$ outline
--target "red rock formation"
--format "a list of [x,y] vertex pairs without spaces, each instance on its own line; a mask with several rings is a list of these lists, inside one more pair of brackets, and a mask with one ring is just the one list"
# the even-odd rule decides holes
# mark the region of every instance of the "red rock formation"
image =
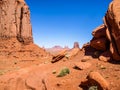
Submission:
[[92,35],[94,36],[92,40],[91,41],[90,45],[96,49],[98,50],[105,51],[107,49],[107,45],[109,41],[108,40],[106,37],[106,26],[104,24],[98,27],[94,30],[93,29]]
[[105,51],[107,49],[107,45],[105,44],[107,44],[107,40],[104,36],[103,38],[96,38],[91,40],[91,46],[95,48],[96,49],[103,51]]
[[107,36],[111,38],[109,38],[111,44],[110,45],[110,50],[112,54],[114,59],[116,60],[120,60],[120,1],[118,0],[114,0],[114,2],[113,0],[109,6],[107,13],[106,13],[104,21],[108,29],[108,33]]
[[[113,59],[118,61],[119,59],[120,61],[120,1],[118,0],[113,0],[110,4],[107,12],[104,18],[104,25],[101,26],[94,30],[93,33],[92,33],[95,39],[91,41],[91,46],[97,49],[98,50],[103,50],[105,52],[107,51],[105,50],[110,51]],[[103,37],[106,38],[106,41],[100,43],[103,43],[101,44],[102,45],[98,44],[98,40],[100,42],[99,40],[103,38]],[[102,48],[100,49],[99,46],[103,47]],[[104,47],[108,47],[106,49]]]
[[39,58],[47,55],[44,50],[40,48],[36,45],[33,43],[32,30],[30,19],[30,13],[29,8],[26,4],[24,0],[0,0],[0,59],[37,59]]
[[97,89],[100,90],[109,90],[109,86],[110,88],[109,84],[103,77],[100,73],[93,71],[95,72],[90,72],[88,76],[87,75],[87,80],[82,82],[81,85],[85,87],[91,86],[95,86],[93,85],[97,86]]
[[79,48],[79,43],[78,42],[74,42],[74,44],[73,48]]
[[18,41],[19,41],[25,44],[28,44],[33,42],[32,33],[32,31],[30,19],[30,13],[29,8],[24,1],[25,0],[13,0],[11,1],[7,0],[3,0],[1,1],[0,2],[0,15],[1,13],[0,18],[0,38],[5,39],[11,38],[13,37],[17,37]]
[[98,27],[94,30],[93,30],[92,34],[95,38],[106,37],[106,28],[104,24]]

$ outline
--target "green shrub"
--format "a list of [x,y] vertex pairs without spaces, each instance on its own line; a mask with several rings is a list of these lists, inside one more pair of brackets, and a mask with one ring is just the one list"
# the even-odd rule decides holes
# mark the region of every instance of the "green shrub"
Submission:
[[60,73],[56,76],[58,77],[62,77],[65,76],[70,73],[70,72],[69,68],[65,67],[59,72]]
[[88,90],[98,90],[98,87],[96,86],[90,86]]
[[94,53],[94,57],[97,58],[99,57],[100,53],[99,51],[95,51]]

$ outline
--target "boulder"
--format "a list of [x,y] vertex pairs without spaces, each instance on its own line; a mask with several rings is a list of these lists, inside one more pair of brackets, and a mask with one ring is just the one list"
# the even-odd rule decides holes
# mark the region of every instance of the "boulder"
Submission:
[[104,24],[98,27],[94,30],[93,29],[92,35],[96,38],[106,37],[106,26]]
[[53,63],[54,63],[61,60],[61,59],[65,57],[64,53],[63,55],[61,55],[53,56],[53,57],[51,61]]
[[107,42],[108,42],[106,38],[102,37],[104,38],[93,38],[91,41],[90,45],[94,48],[98,50],[105,51],[107,48]]
[[103,88],[100,90],[109,90],[109,84],[108,83],[103,77],[100,73],[96,72],[92,72],[88,75],[87,79],[91,81],[92,83],[92,81],[96,83],[101,87],[99,88]]
[[99,56],[99,60],[102,61],[106,62],[111,60],[111,55],[110,51],[106,51],[104,52]]
[[50,61],[53,63],[60,61],[63,57],[64,58],[68,50],[66,49],[61,50],[60,52],[53,56],[52,60]]
[[92,86],[96,86],[97,90],[110,90],[109,87],[110,89],[109,84],[103,77],[99,72],[97,72],[93,71],[95,72],[90,72],[85,81],[82,81],[80,86],[82,87],[86,87],[87,89],[87,90]]
[[75,64],[74,62],[74,67],[75,69],[84,70],[90,68],[91,64],[92,63],[84,62],[76,62]]
[[50,61],[53,63],[54,63],[61,60],[65,57],[65,58],[70,59],[73,57],[74,57],[79,53],[80,49],[78,48],[74,48],[70,50],[65,49],[58,53],[57,55],[53,56],[52,60]]
[[80,49],[78,48],[74,48],[70,50],[66,53],[66,57],[69,59],[72,59],[70,58],[74,57],[79,53]]
[[91,56],[84,56],[81,60],[81,62],[85,62],[93,59],[92,58]]

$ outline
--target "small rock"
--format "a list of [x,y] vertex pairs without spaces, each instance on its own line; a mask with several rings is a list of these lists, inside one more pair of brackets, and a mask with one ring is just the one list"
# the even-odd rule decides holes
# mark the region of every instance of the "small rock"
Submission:
[[99,55],[99,60],[102,61],[106,62],[110,60],[110,57],[106,57],[101,55],[100,57]]
[[101,64],[100,69],[106,69],[106,67],[102,65]]
[[54,63],[59,61],[65,57],[65,55],[57,55],[59,56],[54,56],[52,60],[51,59],[51,63]]
[[84,56],[81,60],[81,62],[85,62],[92,59],[92,57],[90,56]]
[[111,55],[110,51],[107,51],[103,53],[99,56],[99,60],[106,62],[111,60]]
[[52,74],[56,74],[56,70],[54,70],[53,69]]
[[92,65],[90,63],[84,62],[80,63],[82,62],[77,62],[74,64],[74,68],[77,69],[82,70],[87,69]]

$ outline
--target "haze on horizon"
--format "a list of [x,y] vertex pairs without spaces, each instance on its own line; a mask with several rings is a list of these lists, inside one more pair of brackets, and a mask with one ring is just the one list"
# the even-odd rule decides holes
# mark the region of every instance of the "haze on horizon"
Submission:
[[103,23],[102,19],[104,16],[107,10],[107,8],[109,4],[112,0],[71,0],[40,0],[36,1],[30,0],[26,0],[26,1],[29,6],[31,13],[31,19],[33,32],[34,42],[41,47],[43,46],[47,48],[52,47],[56,45],[59,45],[63,47],[65,46],[69,46],[71,48],[73,47],[73,43],[77,41],[80,45],[81,48],[83,44],[89,42],[92,38],[91,32],[98,26],[102,24]]

